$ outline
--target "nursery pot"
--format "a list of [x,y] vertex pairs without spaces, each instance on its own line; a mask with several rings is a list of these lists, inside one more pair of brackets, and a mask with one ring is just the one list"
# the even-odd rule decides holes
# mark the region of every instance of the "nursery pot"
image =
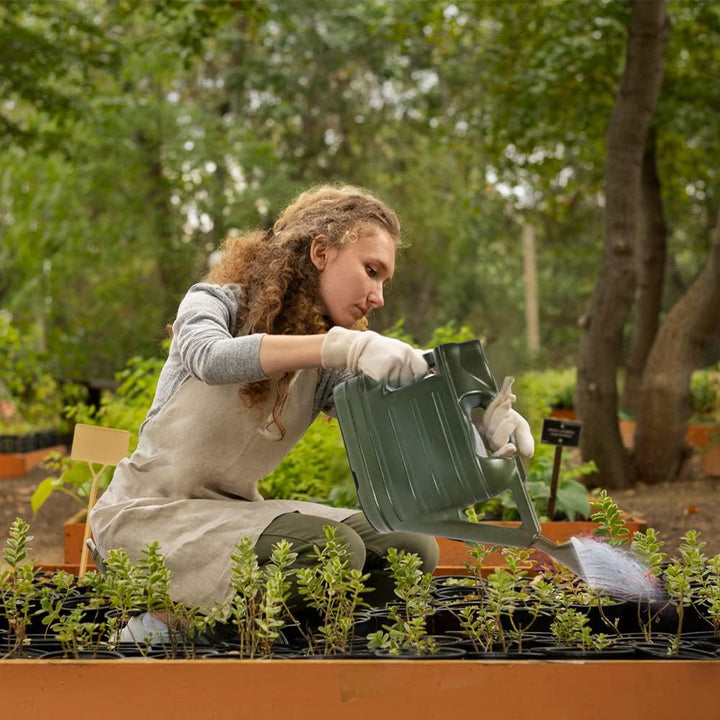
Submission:
[[[64,532],[64,563],[69,566],[74,567],[79,567],[81,560],[85,527],[85,522],[87,515],[87,509],[81,509],[66,521],[63,526]],[[88,555],[88,568],[95,569],[96,567],[91,555]]]

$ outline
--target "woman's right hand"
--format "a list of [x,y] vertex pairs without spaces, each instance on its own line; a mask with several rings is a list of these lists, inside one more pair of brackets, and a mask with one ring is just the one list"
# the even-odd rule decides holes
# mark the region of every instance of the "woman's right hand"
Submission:
[[366,374],[380,382],[384,382],[396,388],[421,379],[428,371],[428,365],[423,356],[423,352],[397,339],[385,337],[372,331],[357,331],[335,326],[325,336],[322,346],[322,364],[324,368],[347,369],[352,372]]

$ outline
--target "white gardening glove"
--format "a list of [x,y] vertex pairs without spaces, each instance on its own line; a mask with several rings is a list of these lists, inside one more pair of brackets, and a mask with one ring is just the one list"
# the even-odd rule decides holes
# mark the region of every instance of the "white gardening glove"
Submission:
[[[525,457],[531,457],[534,453],[534,440],[528,422],[512,408],[512,404],[517,398],[511,391],[514,378],[506,377],[503,381],[501,389],[486,409],[477,427],[492,452],[493,457],[506,457],[518,452]],[[510,441],[512,435],[514,443]]]
[[372,331],[357,331],[335,326],[326,334],[321,351],[323,368],[347,369],[354,373],[364,373],[376,380],[397,387],[403,386],[420,379],[428,372],[428,366],[422,352],[399,340],[385,337]]

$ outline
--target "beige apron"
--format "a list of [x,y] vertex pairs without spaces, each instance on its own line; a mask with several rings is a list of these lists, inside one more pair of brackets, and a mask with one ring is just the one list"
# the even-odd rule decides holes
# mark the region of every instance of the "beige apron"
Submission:
[[262,408],[246,409],[234,385],[210,386],[190,377],[143,429],[137,450],[117,467],[112,482],[91,513],[91,529],[102,556],[112,548],[123,548],[136,561],[144,545],[157,541],[171,571],[171,597],[194,607],[222,601],[231,595],[231,555],[237,542],[244,536],[255,541],[275,518],[290,511],[341,521],[358,511],[293,500],[264,500],[257,490],[257,481],[272,471],[302,436],[310,424],[318,370],[304,370],[295,373],[283,415],[287,433],[281,441],[275,424],[267,428],[275,398],[274,386]]

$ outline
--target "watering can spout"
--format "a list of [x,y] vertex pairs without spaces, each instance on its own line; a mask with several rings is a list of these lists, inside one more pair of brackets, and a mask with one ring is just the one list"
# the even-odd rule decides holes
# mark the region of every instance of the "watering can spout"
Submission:
[[566,567],[578,576],[584,579],[585,575],[582,564],[575,547],[571,540],[560,545],[545,537],[540,535],[535,538],[532,545]]

